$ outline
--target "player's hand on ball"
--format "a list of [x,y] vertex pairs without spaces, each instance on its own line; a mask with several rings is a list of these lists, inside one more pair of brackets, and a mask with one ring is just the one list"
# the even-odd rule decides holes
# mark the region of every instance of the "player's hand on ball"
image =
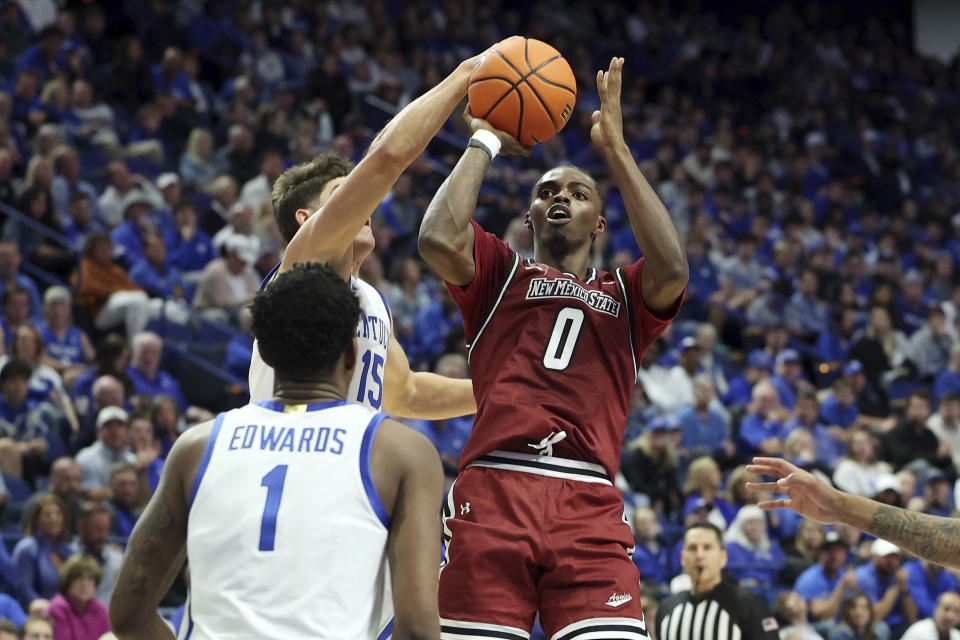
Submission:
[[489,131],[495,134],[501,142],[501,154],[517,155],[525,157],[529,156],[531,152],[530,148],[524,146],[513,136],[501,130],[497,129],[487,121],[473,116],[470,112],[469,105],[464,110],[463,116],[472,133],[482,129]]
[[591,140],[597,147],[602,148],[623,143],[623,128],[621,106],[620,101],[624,58],[612,58],[607,71],[597,71],[597,83],[598,91],[601,101],[601,110],[593,112],[590,134]]

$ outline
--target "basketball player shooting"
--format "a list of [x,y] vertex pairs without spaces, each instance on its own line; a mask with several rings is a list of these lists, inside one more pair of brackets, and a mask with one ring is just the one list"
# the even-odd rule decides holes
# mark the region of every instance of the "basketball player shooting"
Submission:
[[[483,57],[477,56],[461,63],[447,78],[399,112],[374,139],[368,151],[356,167],[333,154],[322,154],[310,162],[289,168],[275,183],[272,198],[278,229],[288,243],[282,260],[265,281],[265,287],[273,276],[303,262],[328,262],[355,288],[362,310],[357,329],[359,363],[349,390],[349,399],[400,417],[442,419],[475,413],[476,405],[469,380],[454,380],[426,372],[413,372],[400,344],[393,335],[391,315],[384,294],[358,277],[359,267],[375,246],[369,219],[399,177],[423,150],[467,92],[470,74]],[[273,391],[273,372],[261,359],[256,342],[249,371],[249,388],[252,401],[271,398]]]
[[516,139],[481,120],[468,117],[475,136],[427,210],[419,235],[420,254],[442,275],[463,316],[478,410],[475,426],[460,459],[460,473],[449,493],[443,516],[447,553],[440,577],[441,638],[454,639],[488,636],[527,640],[536,613],[550,638],[602,637],[647,640],[640,601],[639,574],[630,557],[634,539],[624,518],[621,493],[610,483],[617,470],[630,395],[644,351],[665,329],[678,310],[688,278],[686,256],[669,213],[643,177],[623,139],[620,97],[623,58],[616,58],[596,77],[602,108],[594,113],[590,139],[602,150],[625,203],[630,222],[644,258],[612,273],[588,268],[592,241],[605,230],[604,199],[594,178],[574,166],[559,166],[545,173],[534,187],[525,220],[534,234],[534,258],[528,261],[471,220],[484,177],[497,151],[524,152]]
[[442,472],[438,455],[426,437],[349,400],[346,393],[357,361],[355,329],[360,312],[358,300],[344,280],[328,266],[314,263],[287,270],[252,302],[253,326],[263,357],[277,372],[274,398],[228,412],[185,432],[172,447],[157,489],[131,535],[110,603],[111,626],[121,640],[175,638],[156,610],[187,555],[190,567],[190,592],[183,623],[190,639],[237,638],[385,639],[439,638],[436,566],[438,554],[436,498],[442,491]]

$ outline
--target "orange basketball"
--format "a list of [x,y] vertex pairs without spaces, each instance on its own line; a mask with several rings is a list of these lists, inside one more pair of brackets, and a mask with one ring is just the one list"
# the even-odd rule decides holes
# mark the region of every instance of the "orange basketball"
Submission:
[[513,135],[526,147],[553,137],[565,126],[572,113],[576,98],[576,82],[569,64],[556,49],[541,41],[520,36],[513,36],[496,44],[488,50],[482,63],[472,74],[468,91],[469,106],[473,116],[485,119],[497,128]]

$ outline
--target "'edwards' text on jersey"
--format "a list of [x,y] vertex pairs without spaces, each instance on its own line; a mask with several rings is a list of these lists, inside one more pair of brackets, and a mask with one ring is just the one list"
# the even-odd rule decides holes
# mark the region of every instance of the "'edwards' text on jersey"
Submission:
[[619,317],[621,303],[611,296],[601,291],[588,289],[577,282],[569,279],[534,278],[529,283],[525,299],[560,298],[570,298],[582,301],[591,308],[614,317]]

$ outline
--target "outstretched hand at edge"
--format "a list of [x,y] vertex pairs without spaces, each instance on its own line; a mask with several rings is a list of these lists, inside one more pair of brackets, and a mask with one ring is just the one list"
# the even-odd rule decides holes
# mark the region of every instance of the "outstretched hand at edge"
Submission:
[[838,491],[820,479],[785,460],[777,458],[755,457],[752,464],[745,469],[752,474],[771,476],[778,479],[773,482],[750,482],[745,485],[749,491],[763,491],[779,494],[785,494],[789,497],[759,502],[759,508],[766,510],[789,508],[801,515],[825,524],[833,524],[838,521]]

